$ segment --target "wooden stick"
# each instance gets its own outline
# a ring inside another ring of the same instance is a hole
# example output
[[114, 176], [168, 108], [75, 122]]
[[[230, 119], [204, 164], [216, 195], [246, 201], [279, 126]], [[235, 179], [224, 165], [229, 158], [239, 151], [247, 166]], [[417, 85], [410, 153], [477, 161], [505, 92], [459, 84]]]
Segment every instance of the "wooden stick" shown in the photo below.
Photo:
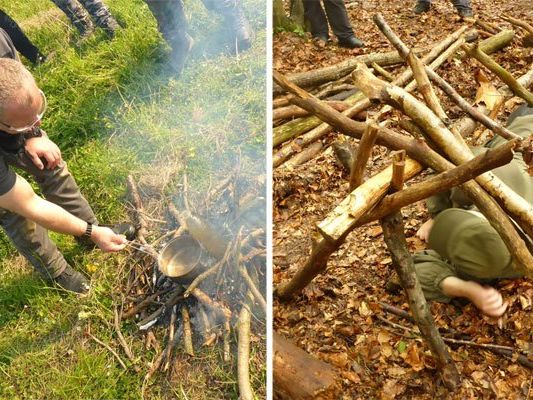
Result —
[[213, 300], [204, 292], [196, 287], [191, 293], [203, 304], [207, 306], [216, 312], [220, 315], [224, 317], [224, 319], [229, 320], [231, 319], [231, 311], [224, 305], [219, 302]]
[[250, 333], [251, 315], [249, 307], [245, 302], [242, 306], [239, 316], [238, 325], [238, 355], [237, 359], [238, 367], [238, 382], [240, 399], [245, 400], [254, 400], [254, 395], [250, 381], [249, 366], [250, 340]]
[[377, 137], [378, 130], [377, 126], [369, 122], [358, 147], [357, 153], [354, 159], [352, 167], [350, 169], [349, 190], [352, 191], [362, 184], [364, 180], [363, 177], [365, 168], [367, 164]]
[[[489, 344], [484, 344], [466, 340], [460, 340], [451, 338], [443, 337], [443, 341], [447, 343], [464, 345], [482, 348], [503, 356], [509, 357], [514, 361], [515, 356], [518, 363], [526, 367], [533, 369], [533, 362], [529, 360], [526, 356], [519, 354], [520, 351], [512, 347]], [[410, 333], [413, 335], [420, 336], [420, 334], [413, 329], [393, 322], [381, 316], [376, 316], [382, 321], [391, 326], [401, 329]]]
[[[289, 119], [309, 116], [309, 112], [297, 106], [293, 105], [289, 105], [289, 106], [277, 109], [273, 111], [272, 119], [275, 120], [285, 119]], [[342, 112], [346, 110], [348, 106], [345, 102], [337, 101], [328, 101], [328, 105], [329, 104], [338, 111]], [[354, 85], [349, 85], [352, 87]], [[316, 96], [319, 98], [321, 96]], [[276, 146], [276, 144], [273, 145]]]
[[439, 369], [444, 383], [450, 390], [454, 390], [460, 383], [460, 377], [455, 365], [436, 327], [430, 312], [421, 287], [416, 275], [413, 261], [408, 249], [404, 234], [403, 219], [401, 212], [400, 211], [383, 218], [380, 222], [383, 229], [384, 239], [393, 259], [393, 265], [399, 276], [402, 286], [406, 292], [412, 314], [422, 334], [436, 360]]
[[[488, 216], [489, 221], [502, 237], [508, 248], [512, 248], [511, 254], [520, 254], [520, 257], [526, 257], [530, 254], [525, 244], [516, 231], [514, 226], [495, 202], [476, 182], [468, 182], [463, 184], [463, 188], [483, 213]], [[321, 102], [313, 99], [302, 89], [285, 80], [281, 74], [274, 72], [274, 79], [287, 90], [296, 95], [300, 106], [318, 115], [326, 122], [342, 133], [360, 139], [365, 128], [365, 124], [354, 121], [342, 114], [337, 112]], [[454, 168], [453, 164], [422, 142], [410, 139], [403, 135], [398, 134], [388, 129], [380, 127], [376, 143], [384, 145], [391, 149], [398, 150], [404, 149], [410, 157], [416, 159], [437, 171], [444, 171]], [[282, 299], [287, 300], [304, 287], [319, 273], [325, 268], [329, 254], [335, 250], [333, 244], [324, 240], [317, 243], [310, 257], [318, 257], [316, 263], [304, 265], [289, 282], [282, 282], [276, 289], [276, 294]]]
[[102, 346], [106, 348], [117, 360], [121, 366], [124, 370], [127, 370], [127, 367], [120, 357], [111, 347], [94, 336], [90, 333], [87, 332], [87, 335], [97, 343]]
[[469, 56], [473, 57], [502, 80], [511, 90], [515, 95], [524, 99], [530, 107], [533, 107], [533, 94], [523, 86], [506, 70], [489, 56], [480, 49], [479, 45], [473, 46], [464, 45], [463, 48]]
[[189, 313], [186, 305], [182, 305], [181, 309], [183, 328], [183, 332], [184, 348], [185, 352], [190, 356], [194, 356], [194, 351], [192, 339], [192, 331], [190, 321]]
[[411, 50], [406, 58], [412, 70], [418, 85], [418, 89], [424, 98], [430, 109], [443, 121], [445, 125], [449, 126], [451, 122], [443, 108], [431, 84], [425, 69], [425, 67]]
[[391, 188], [395, 191], [399, 191], [403, 189], [405, 177], [404, 175], [405, 169], [405, 160], [406, 154], [404, 150], [393, 153], [393, 171], [391, 181]]
[[[427, 135], [457, 164], [465, 162], [473, 156], [469, 149], [455, 140], [453, 133], [447, 129], [431, 110], [414, 97], [402, 89], [391, 85], [375, 77], [366, 66], [362, 65], [353, 73], [356, 83], [370, 98], [379, 99], [399, 108], [424, 130]], [[490, 172], [477, 176], [476, 180], [520, 226], [528, 234], [533, 237], [533, 206], [513, 191], [504, 183]], [[499, 232], [505, 242], [517, 265], [526, 273], [533, 274], [533, 257], [526, 247], [523, 239], [516, 239], [523, 247], [519, 254], [517, 249], [510, 250], [517, 245], [513, 242], [503, 232]], [[500, 211], [499, 220], [507, 219], [506, 215]], [[488, 218], [488, 219], [494, 227], [494, 221]]]
[[533, 26], [526, 22], [512, 17], [508, 15], [505, 15], [501, 18], [515, 26], [522, 28], [531, 34], [533, 34]]
[[378, 63], [373, 62], [372, 64], [371, 62], [371, 67], [379, 74], [389, 81], [390, 82], [392, 82], [394, 80], [394, 76], [386, 70], [377, 64]]
[[231, 352], [230, 341], [231, 331], [230, 320], [226, 319], [224, 322], [223, 344], [223, 360], [228, 363], [231, 359]]
[[267, 310], [267, 304], [262, 294], [258, 289], [254, 282], [248, 273], [243, 263], [240, 263], [239, 272], [244, 279], [249, 288], [249, 289], [255, 300], [261, 306], [266, 316]]
[[123, 348], [126, 355], [130, 361], [135, 362], [135, 358], [123, 335], [122, 334], [120, 327], [120, 320], [118, 311], [117, 307], [114, 307], [114, 326], [119, 342]]
[[503, 144], [494, 149], [488, 150], [478, 155], [466, 163], [454, 168], [433, 176], [421, 182], [412, 185], [399, 192], [386, 196], [371, 212], [365, 215], [355, 225], [360, 226], [381, 218], [388, 214], [408, 205], [427, 198], [435, 194], [448, 190], [453, 187], [461, 185], [468, 181], [485, 172], [509, 163], [513, 158], [513, 148], [519, 143], [515, 140]]
[[164, 357], [165, 363], [163, 367], [164, 372], [168, 370], [170, 366], [170, 362], [172, 357], [172, 352], [174, 347], [176, 343], [174, 339], [175, 339], [175, 328], [177, 316], [177, 307], [175, 304], [172, 308], [171, 315], [169, 323], [169, 332], [168, 336], [167, 345], [164, 352]]
[[296, 167], [307, 162], [308, 161], [313, 158], [323, 150], [323, 146], [321, 142], [317, 140], [317, 142], [312, 143], [295, 156], [288, 161], [284, 164], [284, 168], [291, 169]]

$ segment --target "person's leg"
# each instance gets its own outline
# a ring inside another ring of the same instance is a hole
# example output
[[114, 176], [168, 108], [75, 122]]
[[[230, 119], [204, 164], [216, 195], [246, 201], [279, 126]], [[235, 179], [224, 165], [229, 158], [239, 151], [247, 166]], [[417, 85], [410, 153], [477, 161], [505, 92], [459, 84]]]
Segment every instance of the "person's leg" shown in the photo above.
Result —
[[329, 31], [327, 18], [321, 3], [320, 0], [303, 0], [304, 10], [305, 19], [309, 21], [311, 29], [311, 33], [313, 37], [326, 41], [329, 39]]
[[101, 27], [111, 38], [120, 27], [116, 20], [111, 14], [107, 6], [103, 2], [102, 0], [77, 0], [84, 6], [87, 11], [93, 18], [97, 26]]
[[90, 18], [90, 17], [80, 4], [75, 0], [52, 0], [66, 15], [74, 26], [78, 31], [82, 37], [89, 35], [94, 29], [94, 26]]
[[188, 25], [184, 10], [183, 0], [145, 0], [150, 10], [154, 16], [157, 22], [158, 29], [171, 48], [172, 50], [170, 60], [173, 67], [178, 74], [182, 71], [189, 52], [194, 42], [187, 32]]
[[324, 5], [328, 20], [333, 32], [338, 39], [347, 39], [354, 36], [354, 34], [347, 12], [344, 0], [324, 0]]
[[224, 17], [226, 26], [231, 30], [232, 37], [232, 41], [235, 41], [237, 46], [236, 52], [247, 50], [251, 45], [251, 39], [252, 35], [250, 27], [244, 13], [241, 0], [201, 0], [207, 9], [217, 12]]
[[17, 23], [11, 17], [1, 10], [0, 11], [0, 27], [6, 31], [18, 52], [28, 59], [34, 65], [44, 62], [46, 58], [25, 34]]

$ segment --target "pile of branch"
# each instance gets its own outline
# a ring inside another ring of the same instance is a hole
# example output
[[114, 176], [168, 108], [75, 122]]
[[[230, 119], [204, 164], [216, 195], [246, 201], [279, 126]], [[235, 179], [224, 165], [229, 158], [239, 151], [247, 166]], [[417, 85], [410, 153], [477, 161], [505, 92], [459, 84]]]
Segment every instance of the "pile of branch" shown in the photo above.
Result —
[[[533, 206], [489, 171], [512, 161], [516, 152], [520, 152], [531, 169], [531, 142], [511, 132], [495, 120], [507, 96], [515, 95], [530, 103], [533, 70], [518, 80], [492, 60], [484, 43], [466, 44], [466, 26], [453, 34], [420, 59], [417, 52], [408, 48], [378, 13], [373, 20], [409, 67], [392, 81], [376, 67], [373, 72], [364, 62], [358, 62], [352, 74], [352, 80], [343, 79], [342, 85], [350, 84], [358, 88], [357, 97], [346, 111], [340, 112], [325, 101], [296, 85], [290, 78], [274, 72], [274, 81], [290, 94], [285, 97], [290, 103], [313, 114], [323, 124], [300, 137], [299, 147], [309, 144], [332, 130], [361, 140], [350, 166], [350, 193], [317, 227], [311, 254], [291, 279], [278, 285], [274, 292], [281, 300], [288, 300], [298, 293], [318, 274], [325, 270], [330, 256], [339, 248], [354, 229], [371, 221], [379, 220], [383, 229], [384, 238], [402, 285], [407, 295], [413, 317], [435, 359], [444, 384], [452, 390], [459, 386], [460, 376], [436, 327], [415, 274], [413, 261], [405, 239], [401, 208], [458, 185], [485, 216], [504, 241], [516, 266], [529, 276], [533, 276], [533, 258], [528, 237], [533, 237]], [[508, 89], [494, 90], [500, 99], [492, 109], [477, 109], [457, 93], [455, 89], [435, 72], [436, 68], [455, 55], [474, 58], [500, 78]], [[503, 144], [474, 157], [465, 140], [477, 123], [508, 140]], [[390, 166], [364, 182], [363, 173], [374, 143], [394, 151]], [[434, 84], [467, 114], [466, 121], [451, 122], [432, 84]], [[401, 133], [387, 127], [392, 125], [388, 119], [390, 109], [397, 109], [407, 123], [400, 126], [406, 131]], [[377, 104], [382, 104], [382, 108], [365, 123], [355, 121], [351, 117]], [[405, 183], [425, 169], [429, 167], [439, 174], [405, 188]], [[281, 148], [279, 158], [275, 153], [274, 162], [285, 159], [295, 148], [294, 142]], [[501, 39], [504, 31], [496, 31], [488, 40]], [[419, 97], [409, 94], [417, 88]], [[404, 88], [412, 77], [413, 81]]]
[[[122, 295], [121, 311], [117, 315], [116, 327], [120, 332], [120, 321], [130, 319], [135, 321], [147, 344], [158, 351], [145, 376], [146, 383], [158, 372], [171, 372], [176, 355], [194, 357], [199, 347], [221, 344], [222, 358], [232, 372], [237, 364], [239, 389], [242, 399], [254, 399], [249, 376], [249, 361], [251, 330], [255, 327], [255, 336], [265, 340], [265, 327], [266, 307], [266, 250], [264, 224], [265, 217], [264, 180], [245, 179], [237, 169], [205, 193], [193, 193], [188, 187], [185, 176], [180, 196], [170, 199], [162, 193], [152, 194], [147, 199], [159, 198], [161, 203], [165, 203], [158, 216], [148, 215], [143, 206], [142, 190], [130, 175], [128, 185], [137, 224], [137, 240], [130, 243], [133, 250], [128, 263], [131, 267]], [[179, 237], [190, 237], [198, 243], [200, 256], [196, 263], [197, 275], [186, 278], [167, 277], [158, 268], [158, 255], [167, 242]], [[159, 222], [158, 230], [152, 232], [150, 223], [155, 220]], [[258, 323], [251, 324], [254, 313]], [[232, 342], [236, 337], [237, 343], [233, 347]]]

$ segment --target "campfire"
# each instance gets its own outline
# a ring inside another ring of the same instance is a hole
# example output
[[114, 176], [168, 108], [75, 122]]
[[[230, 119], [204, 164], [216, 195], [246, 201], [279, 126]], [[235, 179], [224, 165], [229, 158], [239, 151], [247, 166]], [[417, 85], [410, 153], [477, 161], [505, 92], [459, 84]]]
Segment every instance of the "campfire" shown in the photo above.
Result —
[[[202, 193], [191, 192], [185, 175], [179, 197], [167, 198], [161, 193], [143, 196], [143, 187], [128, 176], [128, 187], [138, 230], [136, 240], [129, 243], [132, 251], [129, 259], [131, 266], [124, 289], [121, 310], [117, 315], [117, 321], [130, 319], [134, 320], [148, 347], [158, 348], [159, 343], [164, 343], [164, 348], [157, 354], [145, 376], [145, 383], [158, 372], [171, 372], [174, 358], [179, 351], [193, 357], [201, 346], [221, 346], [223, 359], [232, 370], [233, 349], [237, 348], [238, 380], [242, 399], [253, 399], [253, 392], [249, 378], [249, 356], [251, 331], [264, 340], [265, 325], [259, 322], [252, 324], [252, 316], [258, 312], [257, 321], [263, 321], [266, 314], [265, 290], [266, 286], [266, 265], [264, 177], [246, 178], [236, 169], [213, 187]], [[153, 200], [155, 196], [161, 204], [157, 218], [144, 210], [143, 204]], [[129, 358], [134, 359], [125, 341], [121, 339], [121, 344]], [[151, 230], [154, 220], [159, 226], [157, 231]], [[234, 336], [237, 336], [237, 346], [233, 346]]]

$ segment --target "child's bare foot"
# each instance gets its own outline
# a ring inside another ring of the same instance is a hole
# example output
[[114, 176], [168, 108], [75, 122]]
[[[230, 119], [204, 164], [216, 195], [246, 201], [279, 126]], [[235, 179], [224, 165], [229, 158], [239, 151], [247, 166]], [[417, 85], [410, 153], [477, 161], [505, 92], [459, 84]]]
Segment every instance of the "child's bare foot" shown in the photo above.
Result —
[[479, 309], [486, 315], [492, 317], [500, 317], [507, 309], [508, 303], [503, 301], [503, 299], [499, 291], [492, 287], [484, 286], [472, 281], [465, 281], [455, 277], [447, 277], [442, 281], [440, 285], [443, 291], [447, 296], [454, 297], [466, 297]]

